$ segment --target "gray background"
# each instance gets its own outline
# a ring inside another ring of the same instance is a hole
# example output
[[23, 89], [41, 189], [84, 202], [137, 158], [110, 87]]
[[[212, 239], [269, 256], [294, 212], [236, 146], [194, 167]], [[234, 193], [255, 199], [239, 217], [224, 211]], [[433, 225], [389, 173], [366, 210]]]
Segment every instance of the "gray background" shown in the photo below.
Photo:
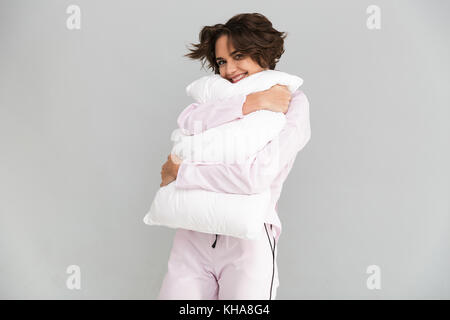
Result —
[[[225, 22], [236, 13], [259, 12], [267, 16], [278, 30], [288, 32], [286, 51], [276, 69], [303, 77], [303, 89], [310, 101], [312, 139], [300, 153], [283, 189], [278, 212], [284, 226], [278, 249], [280, 285], [276, 299], [379, 299], [450, 298], [449, 129], [449, 71], [450, 5], [448, 1], [244, 1], [213, 2], [209, 1], [11, 1], [1, 0], [0, 8], [0, 298], [13, 299], [152, 299], [156, 298], [165, 272], [175, 230], [161, 227], [148, 227], [142, 221], [160, 184], [160, 169], [170, 151], [170, 134], [176, 125], [176, 116], [192, 101], [185, 94], [185, 86], [199, 77], [211, 73], [200, 69], [201, 64], [183, 57], [189, 43], [196, 42], [202, 26]], [[66, 9], [71, 3], [81, 6], [81, 30], [68, 31]], [[366, 288], [366, 267], [373, 264], [381, 267], [381, 291]], [[381, 7], [381, 30], [368, 30], [366, 9], [371, 3]], [[73, 264], [81, 267], [81, 290], [68, 290], [66, 268]]]

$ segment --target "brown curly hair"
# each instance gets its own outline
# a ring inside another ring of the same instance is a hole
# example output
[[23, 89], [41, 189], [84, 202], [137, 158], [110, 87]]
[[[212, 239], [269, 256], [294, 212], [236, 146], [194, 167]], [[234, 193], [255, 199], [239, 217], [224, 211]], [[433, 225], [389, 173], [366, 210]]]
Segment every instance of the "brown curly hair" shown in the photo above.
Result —
[[215, 59], [215, 44], [217, 39], [222, 35], [226, 34], [231, 41], [235, 49], [245, 56], [249, 56], [263, 68], [274, 69], [281, 56], [284, 52], [284, 40], [287, 36], [288, 32], [280, 32], [273, 28], [271, 23], [264, 15], [257, 13], [245, 13], [235, 15], [224, 24], [216, 24], [212, 26], [204, 26], [200, 32], [199, 37], [200, 44], [191, 44], [195, 49], [187, 48], [191, 52], [183, 56], [196, 60], [201, 60], [203, 69], [206, 62], [208, 62], [208, 69], [213, 69], [215, 74], [219, 74], [219, 67]]

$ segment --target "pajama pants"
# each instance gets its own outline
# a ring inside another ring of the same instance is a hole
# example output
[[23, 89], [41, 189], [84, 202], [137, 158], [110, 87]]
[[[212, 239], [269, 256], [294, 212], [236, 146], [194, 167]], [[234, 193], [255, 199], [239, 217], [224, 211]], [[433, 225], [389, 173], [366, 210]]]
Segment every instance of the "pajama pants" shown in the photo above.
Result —
[[173, 242], [168, 263], [168, 270], [163, 280], [157, 300], [265, 300], [275, 299], [277, 289], [279, 285], [278, 272], [276, 261], [277, 252], [276, 247], [276, 236], [270, 224], [265, 223], [260, 236], [255, 239], [243, 239], [231, 236], [210, 234], [183, 229], [177, 229]]

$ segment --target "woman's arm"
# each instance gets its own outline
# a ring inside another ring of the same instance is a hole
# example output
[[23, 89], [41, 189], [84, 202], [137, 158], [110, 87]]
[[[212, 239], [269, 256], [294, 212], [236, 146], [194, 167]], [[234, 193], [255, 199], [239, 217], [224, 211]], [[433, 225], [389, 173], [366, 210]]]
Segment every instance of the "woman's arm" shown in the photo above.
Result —
[[219, 100], [207, 103], [192, 103], [182, 111], [177, 120], [178, 126], [185, 131], [185, 133], [190, 135], [199, 133], [210, 128], [216, 127], [230, 121], [244, 117], [243, 111], [243, 107], [248, 97], [244, 95], [238, 95], [231, 98]]
[[[263, 109], [286, 113], [288, 110], [291, 97], [291, 93], [286, 86], [280, 85], [275, 85], [268, 89], [243, 96], [235, 97], [202, 104], [198, 103], [194, 103], [187, 107], [180, 115], [178, 119], [179, 126], [183, 129], [186, 134], [196, 134], [208, 129], [242, 117], [252, 112]], [[180, 164], [182, 160], [173, 154], [170, 154], [166, 162], [163, 164], [161, 172], [161, 182], [160, 187], [167, 185], [176, 179]]]
[[208, 129], [216, 127], [227, 122], [242, 118], [243, 116], [255, 111], [263, 109], [286, 113], [288, 109], [289, 100], [291, 95], [286, 86], [276, 85], [268, 89], [263, 91], [252, 93], [248, 95], [238, 95], [230, 98], [218, 100], [207, 103], [192, 103], [182, 111], [177, 120], [178, 125], [185, 133], [190, 135], [200, 133]]
[[[305, 94], [301, 91], [296, 91], [292, 97], [286, 116], [287, 121], [285, 126], [280, 133], [278, 137], [270, 142], [251, 159], [245, 163], [227, 164], [209, 164], [198, 162], [184, 160], [179, 167], [175, 181], [176, 187], [190, 189], [203, 189], [218, 192], [242, 194], [250, 194], [259, 193], [268, 188], [281, 169], [285, 167], [308, 142], [311, 134], [309, 118], [309, 102]], [[234, 110], [239, 109], [239, 100], [233, 105], [228, 105], [227, 107]], [[226, 115], [225, 111], [222, 115]]]

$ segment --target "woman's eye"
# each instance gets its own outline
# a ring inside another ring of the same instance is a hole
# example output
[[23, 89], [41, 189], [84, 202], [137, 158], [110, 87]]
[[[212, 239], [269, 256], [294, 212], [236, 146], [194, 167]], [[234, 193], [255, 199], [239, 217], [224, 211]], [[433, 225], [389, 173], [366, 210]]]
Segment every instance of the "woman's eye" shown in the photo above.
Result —
[[[240, 59], [244, 56], [241, 54], [236, 54], [234, 57], [234, 58], [239, 60]], [[221, 60], [217, 62], [218, 66], [219, 66], [223, 65], [220, 63], [225, 61], [223, 60]]]

